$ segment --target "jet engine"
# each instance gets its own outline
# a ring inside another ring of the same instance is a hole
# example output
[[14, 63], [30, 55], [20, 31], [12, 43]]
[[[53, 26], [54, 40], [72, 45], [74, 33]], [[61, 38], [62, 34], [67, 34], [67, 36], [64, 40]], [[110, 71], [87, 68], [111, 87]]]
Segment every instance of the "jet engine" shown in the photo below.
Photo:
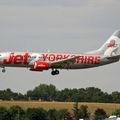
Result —
[[33, 71], [39, 71], [48, 70], [49, 68], [49, 63], [42, 61], [37, 61], [36, 63], [35, 61], [34, 67], [29, 70]]

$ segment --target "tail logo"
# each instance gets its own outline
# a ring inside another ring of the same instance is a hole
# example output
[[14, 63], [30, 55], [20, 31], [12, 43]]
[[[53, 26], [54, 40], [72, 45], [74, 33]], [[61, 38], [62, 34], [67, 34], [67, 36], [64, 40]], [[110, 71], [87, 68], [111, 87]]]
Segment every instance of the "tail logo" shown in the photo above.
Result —
[[118, 43], [117, 45], [115, 40], [111, 40], [110, 43], [107, 44], [108, 49], [109, 48], [113, 48], [117, 47]]

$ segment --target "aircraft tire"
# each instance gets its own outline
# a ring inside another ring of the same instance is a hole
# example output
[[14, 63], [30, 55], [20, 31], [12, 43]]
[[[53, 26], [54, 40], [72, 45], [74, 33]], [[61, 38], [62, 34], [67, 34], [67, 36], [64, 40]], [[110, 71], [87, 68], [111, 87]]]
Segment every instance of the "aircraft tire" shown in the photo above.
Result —
[[54, 70], [53, 72], [52, 70], [51, 75], [55, 76], [53, 75], [56, 75]]
[[5, 68], [3, 68], [2, 71], [4, 74], [6, 72]]
[[55, 70], [55, 74], [58, 75], [59, 74], [59, 70]]
[[55, 70], [54, 72], [54, 69], [51, 73], [51, 75], [58, 75], [59, 74], [59, 70]]

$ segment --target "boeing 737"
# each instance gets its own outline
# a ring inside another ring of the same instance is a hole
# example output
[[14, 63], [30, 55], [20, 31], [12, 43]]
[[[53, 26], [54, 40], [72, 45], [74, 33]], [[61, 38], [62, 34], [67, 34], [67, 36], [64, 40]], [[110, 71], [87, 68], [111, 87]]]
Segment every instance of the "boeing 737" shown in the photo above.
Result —
[[45, 53], [38, 53], [20, 52], [1, 52], [0, 55], [0, 67], [2, 68], [2, 72], [6, 72], [5, 67], [23, 67], [27, 68], [31, 71], [38, 71], [42, 72], [42, 71], [51, 69], [52, 70], [51, 73], [53, 75], [58, 75], [60, 69], [80, 69], [96, 67], [112, 63], [117, 62], [120, 60], [119, 48], [120, 42], [120, 30], [117, 30], [117, 31], [113, 33], [111, 37], [97, 50], [92, 51], [84, 53], [85, 54], [71, 54]]

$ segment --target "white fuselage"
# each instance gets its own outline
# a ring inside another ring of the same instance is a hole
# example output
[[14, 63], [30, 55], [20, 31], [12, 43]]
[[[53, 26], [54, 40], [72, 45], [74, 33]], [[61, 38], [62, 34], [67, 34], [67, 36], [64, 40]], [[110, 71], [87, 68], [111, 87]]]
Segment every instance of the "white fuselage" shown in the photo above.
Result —
[[[44, 61], [50, 63], [62, 60], [71, 58], [75, 56], [78, 56], [79, 55], [80, 57], [76, 59], [77, 60], [73, 63], [66, 64], [62, 66], [56, 66], [53, 68], [52, 69], [81, 69], [85, 68], [96, 67], [102, 65], [108, 64], [111, 63], [116, 62], [120, 59], [109, 60], [104, 57], [106, 56], [94, 55], [84, 55], [80, 54], [80, 55], [78, 54], [65, 54], [49, 53], [36, 53], [20, 52], [7, 52], [3, 53], [0, 53], [0, 66], [3, 67], [27, 67], [27, 68], [31, 67], [30, 62], [36, 60], [34, 59], [38, 59], [40, 61]], [[51, 68], [50, 66], [49, 68]]]
[[99, 49], [85, 53], [86, 54], [69, 54], [51, 53], [38, 53], [20, 52], [8, 52], [0, 53], [0, 65], [3, 69], [2, 68], [2, 72], [5, 72], [5, 67], [26, 67], [30, 69], [28, 70], [35, 71], [41, 71], [45, 70], [52, 69], [51, 75], [57, 75], [59, 74], [59, 70], [57, 69], [79, 69], [95, 67], [112, 63], [119, 61], [120, 57], [120, 55], [118, 51], [119, 50], [120, 42], [120, 30], [116, 30], [112, 35]]

